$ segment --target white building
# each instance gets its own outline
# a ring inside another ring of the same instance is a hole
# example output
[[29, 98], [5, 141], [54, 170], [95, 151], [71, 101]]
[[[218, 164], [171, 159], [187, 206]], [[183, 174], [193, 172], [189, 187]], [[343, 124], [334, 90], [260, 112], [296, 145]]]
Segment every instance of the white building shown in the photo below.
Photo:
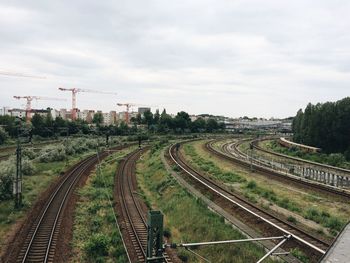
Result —
[[10, 110], [10, 108], [8, 107], [3, 107], [1, 108], [0, 109], [0, 116], [11, 115]]

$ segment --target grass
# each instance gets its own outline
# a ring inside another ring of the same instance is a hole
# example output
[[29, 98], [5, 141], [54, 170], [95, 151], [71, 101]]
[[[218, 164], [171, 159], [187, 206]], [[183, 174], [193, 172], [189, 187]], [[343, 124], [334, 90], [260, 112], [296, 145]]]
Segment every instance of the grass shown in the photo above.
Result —
[[[225, 224], [224, 219], [216, 214], [208, 210], [206, 205], [200, 200], [193, 197], [189, 194], [181, 187], [177, 183], [166, 171], [160, 159], [160, 154], [161, 150], [157, 149], [151, 154], [148, 152], [137, 165], [137, 171], [138, 180], [141, 191], [147, 202], [152, 208], [161, 210], [165, 217], [165, 227], [173, 242], [190, 242], [219, 240], [238, 239], [244, 238], [240, 233], [229, 225]], [[196, 248], [195, 251], [211, 261], [224, 262], [254, 262], [264, 255], [264, 250], [260, 247], [251, 243], [236, 245], [224, 245], [199, 248]], [[178, 252], [180, 257], [186, 262], [199, 262], [199, 260], [186, 250], [179, 249]], [[267, 262], [273, 262], [270, 258]]]
[[101, 164], [101, 169], [92, 173], [85, 186], [78, 191], [80, 198], [75, 211], [73, 231], [73, 242], [72, 240], [73, 253], [72, 262], [127, 262], [127, 258], [115, 220], [114, 212], [111, 206], [113, 202], [113, 198], [114, 178], [117, 167], [117, 162], [116, 158], [120, 158], [124, 156], [134, 148], [132, 148], [115, 153], [106, 158]]
[[[251, 179], [247, 180], [248, 179], [236, 172], [230, 171], [228, 172], [224, 169], [220, 167], [212, 160], [202, 157], [198, 152], [198, 142], [194, 143], [188, 143], [184, 145], [184, 152], [188, 161], [196, 168], [206, 172], [211, 177], [226, 184], [231, 183], [235, 183], [237, 187], [230, 187], [230, 190], [239, 192], [245, 196], [249, 200], [254, 203], [260, 203], [259, 200], [264, 200], [279, 207], [289, 210], [290, 212], [298, 214], [302, 216], [306, 219], [310, 220], [328, 229], [333, 236], [337, 234], [347, 222], [345, 218], [325, 212], [326, 211], [320, 208], [312, 208], [313, 211], [317, 211], [313, 214], [310, 214], [303, 204], [297, 201], [297, 197], [284, 193], [284, 195], [275, 192], [275, 188], [272, 188], [269, 184], [264, 185]], [[320, 204], [320, 200], [314, 196], [307, 195], [305, 199], [310, 199], [307, 201], [309, 205]], [[350, 215], [346, 215], [348, 219]]]
[[195, 151], [194, 147], [190, 144], [185, 144], [184, 146], [184, 150], [186, 154], [190, 156], [195, 164], [202, 170], [209, 174], [216, 179], [221, 181], [225, 183], [242, 183], [246, 182], [246, 179], [237, 174], [233, 172], [227, 172], [223, 171], [210, 160], [205, 159], [199, 156]]

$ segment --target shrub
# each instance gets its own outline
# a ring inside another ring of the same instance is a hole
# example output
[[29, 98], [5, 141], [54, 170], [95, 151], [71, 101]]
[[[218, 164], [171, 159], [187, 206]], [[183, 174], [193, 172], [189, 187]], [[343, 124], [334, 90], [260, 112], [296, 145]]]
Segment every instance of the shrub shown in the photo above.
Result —
[[0, 165], [0, 200], [7, 200], [12, 198], [12, 191], [13, 181], [14, 175], [16, 171], [16, 168], [14, 164], [14, 158], [10, 158], [9, 160], [1, 162]]
[[25, 148], [23, 149], [22, 150], [22, 157], [26, 157], [31, 160], [33, 160], [35, 158], [37, 154], [35, 153], [33, 149], [29, 148]]
[[256, 182], [254, 180], [250, 180], [252, 181], [249, 181], [246, 187], [249, 189], [255, 189], [257, 186]]
[[0, 201], [7, 200], [8, 200], [12, 198], [12, 193], [13, 177], [8, 175], [0, 175]]
[[102, 256], [107, 256], [108, 254], [110, 240], [109, 237], [103, 234], [99, 233], [95, 234], [93, 234], [89, 240], [87, 242], [84, 247], [84, 249], [86, 253], [89, 257], [93, 257], [95, 259]]
[[297, 219], [296, 218], [292, 216], [288, 216], [287, 219], [287, 221], [292, 222], [290, 223], [296, 224], [297, 223]]
[[5, 142], [9, 137], [7, 132], [1, 127], [0, 128], [0, 145], [5, 143]]
[[57, 146], [48, 146], [41, 150], [40, 153], [39, 161], [48, 163], [46, 162], [62, 161], [66, 159], [66, 154], [65, 147], [61, 145]]
[[307, 263], [309, 262], [309, 259], [303, 252], [296, 248], [294, 248], [291, 250], [291, 254], [302, 262]]
[[35, 170], [35, 166], [33, 165], [32, 161], [28, 160], [30, 159], [25, 158], [23, 159], [22, 160], [22, 171], [23, 175], [28, 175], [26, 176], [34, 174]]

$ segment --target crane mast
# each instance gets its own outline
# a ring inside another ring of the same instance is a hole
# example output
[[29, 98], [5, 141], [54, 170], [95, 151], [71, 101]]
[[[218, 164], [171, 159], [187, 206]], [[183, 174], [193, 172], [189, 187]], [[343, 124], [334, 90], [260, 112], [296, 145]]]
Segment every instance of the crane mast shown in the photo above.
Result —
[[30, 96], [13, 96], [14, 98], [19, 100], [20, 99], [26, 99], [26, 121], [27, 123], [30, 122], [31, 118], [32, 106], [31, 104], [34, 99], [37, 100], [55, 100], [64, 101], [64, 99], [54, 98], [48, 97]]
[[58, 89], [62, 91], [71, 91], [72, 95], [72, 101], [71, 118], [72, 120], [76, 120], [77, 118], [77, 114], [78, 110], [77, 105], [77, 93], [80, 92], [87, 92], [105, 94], [109, 94], [116, 95], [116, 93], [110, 92], [106, 92], [94, 90], [87, 89], [69, 88], [68, 89], [66, 88], [59, 87]]

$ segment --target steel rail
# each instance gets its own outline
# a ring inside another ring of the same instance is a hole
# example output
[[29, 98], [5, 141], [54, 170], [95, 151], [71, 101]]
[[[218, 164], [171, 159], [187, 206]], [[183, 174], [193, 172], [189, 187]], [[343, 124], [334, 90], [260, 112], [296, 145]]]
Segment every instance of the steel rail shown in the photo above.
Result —
[[49, 252], [53, 234], [57, 224], [57, 219], [61, 210], [62, 207], [71, 188], [78, 178], [84, 172], [84, 168], [90, 164], [94, 158], [93, 157], [93, 156], [88, 158], [78, 165], [71, 171], [69, 173], [56, 189], [52, 195], [51, 195], [50, 199], [45, 208], [37, 224], [33, 234], [32, 235], [30, 241], [28, 245], [25, 253], [21, 262], [25, 263], [32, 247], [35, 238], [39, 230], [42, 225], [42, 222], [58, 193], [63, 187], [73, 174], [77, 172], [77, 170], [82, 169], [79, 173], [74, 179], [65, 195], [64, 194], [64, 198], [61, 202], [60, 208], [57, 214], [56, 215], [55, 221], [52, 227], [52, 233], [51, 231], [49, 242], [46, 247], [45, 257], [44, 262], [47, 262], [47, 260]]
[[[177, 159], [173, 156], [172, 151], [174, 149], [174, 145], [172, 145], [169, 149], [169, 155], [174, 162], [184, 171], [194, 179], [208, 188], [220, 196], [239, 207], [245, 211], [258, 218], [271, 226], [288, 235], [291, 235], [293, 238], [317, 251], [322, 254], [326, 254], [326, 251], [316, 246], [283, 228], [265, 218], [265, 217], [261, 216], [253, 211], [252, 211], [236, 201], [219, 191], [193, 174], [176, 160]], [[229, 194], [232, 195], [232, 193]]]
[[[261, 172], [276, 176], [285, 180], [289, 180], [295, 183], [304, 185], [308, 187], [314, 188], [320, 191], [326, 192], [343, 198], [350, 198], [350, 192], [346, 190], [338, 188], [337, 187], [325, 184], [312, 180], [294, 175], [286, 174], [287, 173], [277, 171], [272, 168], [266, 166], [258, 165], [259, 161], [254, 160], [253, 167]], [[229, 161], [237, 163], [243, 166], [247, 167], [251, 165], [250, 161], [247, 161], [248, 155], [247, 155], [238, 149], [237, 145], [245, 141], [241, 141], [231, 144], [233, 147], [233, 152], [227, 149], [230, 143], [227, 143], [222, 146], [224, 152], [219, 151], [213, 148], [211, 144], [215, 141], [212, 141], [205, 144], [208, 151], [219, 156], [228, 160]]]
[[[126, 213], [127, 217], [126, 219], [124, 215], [124, 222], [127, 218], [129, 224], [131, 227], [131, 231], [136, 240], [137, 244], [134, 244], [134, 247], [137, 246], [141, 249], [143, 258], [142, 261], [143, 263], [146, 258], [146, 253], [144, 245], [141, 240], [139, 236], [140, 234], [135, 225], [135, 221], [132, 216], [130, 204], [128, 206], [127, 198], [131, 195], [132, 205], [135, 209], [136, 207], [137, 217], [140, 221], [138, 222], [145, 228], [141, 231], [147, 232], [147, 224], [145, 216], [141, 208], [139, 203], [136, 199], [133, 192], [132, 177], [135, 173], [135, 161], [139, 154], [140, 154], [147, 148], [143, 148], [135, 151], [130, 154], [122, 161], [117, 173], [118, 177], [118, 182], [119, 193], [122, 198], [122, 208], [124, 208], [122, 212]], [[165, 251], [163, 255], [164, 262], [171, 263], [172, 261], [169, 257]], [[128, 256], [129, 262], [131, 262], [130, 252], [126, 248], [126, 252]], [[134, 242], [130, 239], [131, 243]], [[125, 182], [125, 176], [127, 177]], [[137, 251], [135, 251], [137, 256]], [[128, 196], [126, 195], [128, 192]], [[124, 240], [123, 235], [122, 238]]]
[[[141, 250], [144, 258], [146, 258], [146, 254], [145, 249], [141, 241], [134, 225], [134, 222], [130, 214], [130, 209], [127, 205], [127, 199], [125, 195], [125, 191], [123, 190], [127, 190], [123, 187], [124, 178], [124, 174], [128, 174], [129, 173], [125, 173], [130, 164], [130, 160], [140, 152], [140, 150], [137, 150], [127, 157], [127, 158], [123, 163], [121, 170], [121, 176], [120, 178], [121, 182], [119, 185], [121, 195], [123, 203], [124, 211], [126, 213], [127, 217], [128, 220], [138, 244], [137, 243], [138, 246]], [[130, 187], [129, 180], [127, 179], [128, 190], [130, 191], [130, 194], [135, 205], [137, 211], [140, 216], [140, 213], [137, 206], [136, 205], [136, 201], [133, 196], [132, 190]], [[141, 215], [141, 217], [143, 223], [143, 219]]]

